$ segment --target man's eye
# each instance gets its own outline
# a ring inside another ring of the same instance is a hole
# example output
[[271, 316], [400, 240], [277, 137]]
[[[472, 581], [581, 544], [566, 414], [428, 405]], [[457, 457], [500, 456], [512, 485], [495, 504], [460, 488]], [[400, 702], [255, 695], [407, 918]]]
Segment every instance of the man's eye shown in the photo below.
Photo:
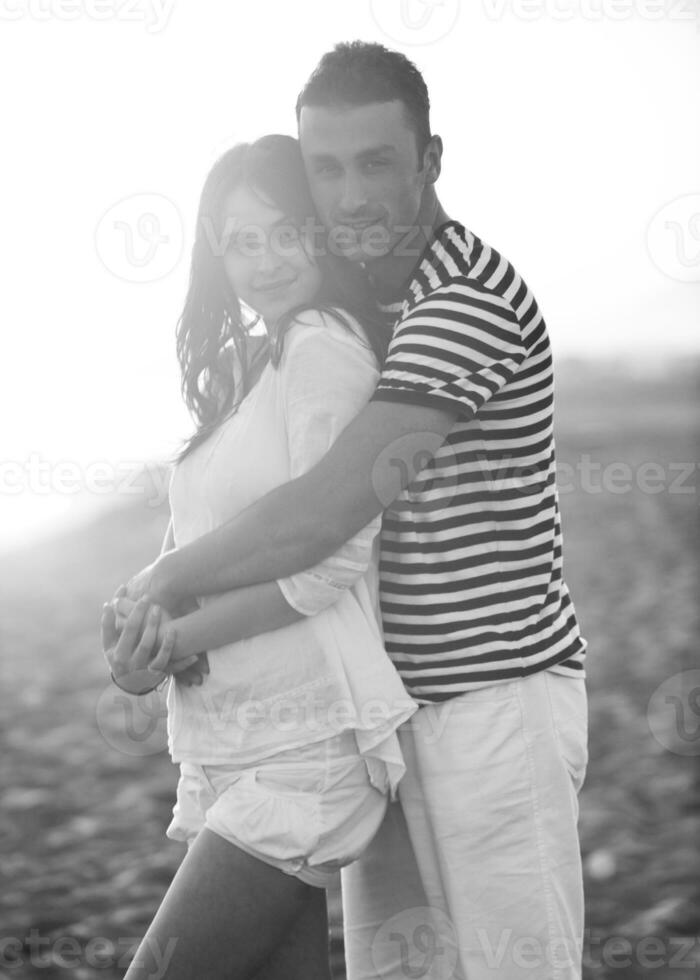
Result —
[[336, 165], [332, 164], [319, 164], [315, 169], [316, 175], [324, 177], [333, 176], [339, 174], [339, 169]]
[[388, 165], [387, 161], [379, 159], [374, 160], [370, 160], [366, 162], [365, 166], [367, 170], [372, 171], [386, 167]]

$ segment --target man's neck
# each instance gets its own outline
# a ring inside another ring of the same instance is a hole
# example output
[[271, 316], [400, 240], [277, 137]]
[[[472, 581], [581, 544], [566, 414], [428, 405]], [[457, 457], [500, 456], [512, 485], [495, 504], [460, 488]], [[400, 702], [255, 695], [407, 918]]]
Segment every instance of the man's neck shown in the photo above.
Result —
[[391, 296], [396, 294], [408, 281], [419, 258], [428, 244], [434, 240], [436, 230], [450, 219], [442, 207], [435, 194], [427, 196], [421, 204], [415, 223], [409, 232], [399, 240], [390, 254], [369, 261], [366, 265], [366, 269], [379, 296]]

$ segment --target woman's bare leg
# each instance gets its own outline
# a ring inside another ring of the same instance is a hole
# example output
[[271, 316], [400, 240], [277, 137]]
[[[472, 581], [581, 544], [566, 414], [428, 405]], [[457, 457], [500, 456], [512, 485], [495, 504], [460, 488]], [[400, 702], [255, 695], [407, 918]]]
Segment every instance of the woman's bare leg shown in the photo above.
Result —
[[252, 857], [205, 827], [189, 849], [128, 970], [125, 980], [250, 980], [288, 935], [298, 917], [311, 905], [318, 911], [317, 890], [267, 864]]
[[315, 887], [299, 916], [292, 924], [286, 936], [264, 965], [255, 975], [254, 980], [331, 980], [329, 957], [329, 938], [326, 899], [326, 891]]

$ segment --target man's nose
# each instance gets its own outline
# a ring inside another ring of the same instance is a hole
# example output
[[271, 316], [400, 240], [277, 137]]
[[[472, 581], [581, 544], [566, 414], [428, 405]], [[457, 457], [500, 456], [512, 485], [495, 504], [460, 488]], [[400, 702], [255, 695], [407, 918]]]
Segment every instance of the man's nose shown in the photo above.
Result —
[[358, 175], [346, 174], [343, 185], [342, 194], [340, 202], [340, 210], [343, 215], [350, 217], [364, 208], [367, 203], [367, 195], [362, 178]]

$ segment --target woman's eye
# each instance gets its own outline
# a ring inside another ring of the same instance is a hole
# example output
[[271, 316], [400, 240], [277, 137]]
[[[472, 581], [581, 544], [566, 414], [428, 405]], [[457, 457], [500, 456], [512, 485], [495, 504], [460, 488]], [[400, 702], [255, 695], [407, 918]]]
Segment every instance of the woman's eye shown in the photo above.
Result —
[[261, 245], [260, 239], [253, 235], [232, 236], [227, 250], [241, 255], [248, 256], [256, 254]]

